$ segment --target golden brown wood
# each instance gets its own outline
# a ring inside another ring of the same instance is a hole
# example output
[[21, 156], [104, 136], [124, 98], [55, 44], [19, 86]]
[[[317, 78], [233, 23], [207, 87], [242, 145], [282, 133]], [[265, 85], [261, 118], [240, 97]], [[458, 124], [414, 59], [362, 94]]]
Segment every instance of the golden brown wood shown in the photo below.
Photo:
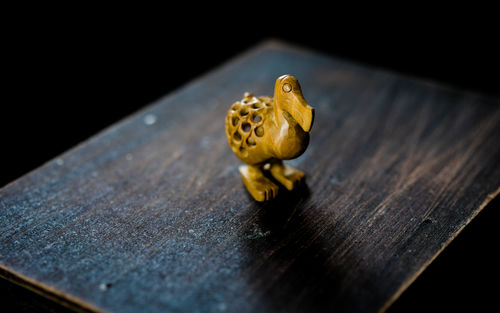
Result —
[[240, 174], [247, 189], [254, 199], [260, 202], [273, 199], [277, 196], [279, 188], [271, 179], [268, 174], [290, 191], [297, 187], [304, 180], [305, 174], [301, 171], [284, 164], [282, 161], [296, 158], [303, 154], [309, 144], [309, 132], [312, 126], [314, 117], [314, 110], [305, 100], [298, 81], [293, 75], [283, 75], [275, 81], [274, 98], [266, 97], [256, 97], [250, 93], [245, 93], [243, 99], [233, 104], [226, 115], [226, 135], [232, 151], [247, 165], [239, 167]]

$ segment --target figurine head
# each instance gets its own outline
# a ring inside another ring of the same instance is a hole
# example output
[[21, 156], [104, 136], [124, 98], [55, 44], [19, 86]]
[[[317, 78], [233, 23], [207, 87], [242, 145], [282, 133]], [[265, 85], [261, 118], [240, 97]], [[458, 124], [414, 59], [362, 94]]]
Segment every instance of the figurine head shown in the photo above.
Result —
[[298, 81], [293, 75], [283, 75], [276, 80], [275, 86], [274, 97], [275, 105], [279, 108], [289, 113], [293, 118], [305, 132], [309, 132], [312, 126], [314, 118], [314, 108], [310, 106], [304, 98]]

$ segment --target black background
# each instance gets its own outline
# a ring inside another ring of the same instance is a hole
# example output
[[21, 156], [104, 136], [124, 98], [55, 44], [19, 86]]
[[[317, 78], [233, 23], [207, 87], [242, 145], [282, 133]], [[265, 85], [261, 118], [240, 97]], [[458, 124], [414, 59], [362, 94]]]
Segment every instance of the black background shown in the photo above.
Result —
[[[0, 187], [30, 171], [117, 121], [262, 41], [269, 38], [275, 38], [349, 60], [414, 76], [500, 99], [499, 58], [499, 24], [488, 13], [488, 9], [458, 13], [451, 8], [434, 15], [434, 7], [424, 7], [419, 11], [409, 8], [382, 16], [367, 10], [371, 18], [355, 14], [356, 18], [347, 17], [345, 12], [335, 7], [314, 6], [310, 12], [311, 4], [282, 3], [276, 8], [246, 6], [226, 11], [225, 7], [216, 9], [216, 13], [193, 3], [185, 11], [178, 8], [157, 9], [156, 14], [146, 14], [130, 7], [126, 13], [119, 8], [24, 8], [3, 12], [12, 15], [5, 24], [2, 42], [3, 83], [0, 115], [1, 155]], [[391, 308], [391, 312], [461, 310], [486, 311], [494, 302], [498, 287], [498, 263], [495, 254], [499, 200], [494, 200]], [[0, 289], [0, 297], [19, 311], [27, 301], [35, 301], [44, 311], [44, 306], [18, 289], [3, 282]]]

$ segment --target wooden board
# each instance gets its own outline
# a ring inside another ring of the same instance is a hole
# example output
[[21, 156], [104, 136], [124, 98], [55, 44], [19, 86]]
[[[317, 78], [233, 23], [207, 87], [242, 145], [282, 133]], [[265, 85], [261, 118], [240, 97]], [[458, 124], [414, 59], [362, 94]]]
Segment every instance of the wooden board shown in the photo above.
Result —
[[[264, 43], [101, 133], [0, 190], [0, 263], [1, 275], [60, 302], [81, 310], [116, 312], [306, 312], [317, 311], [374, 312], [385, 310], [467, 224], [500, 191], [500, 105], [498, 101], [335, 59], [306, 50], [271, 41]], [[272, 95], [274, 80], [285, 72], [299, 77], [305, 97], [317, 110], [309, 148], [301, 158], [288, 162], [307, 172], [307, 186], [295, 193], [281, 192], [280, 198], [273, 203], [257, 204], [245, 191], [237, 170], [239, 163], [228, 147], [224, 132], [225, 111], [248, 90], [259, 95]]]

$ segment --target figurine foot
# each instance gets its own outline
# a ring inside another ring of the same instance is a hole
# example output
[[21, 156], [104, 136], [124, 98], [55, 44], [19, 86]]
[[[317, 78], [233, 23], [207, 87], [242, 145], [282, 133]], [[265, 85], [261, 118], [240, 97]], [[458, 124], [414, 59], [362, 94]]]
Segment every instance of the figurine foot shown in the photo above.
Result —
[[288, 190], [290, 191], [302, 183], [306, 175], [301, 171], [284, 164], [280, 161], [272, 164], [270, 170], [271, 175], [279, 182]]
[[266, 178], [259, 167], [243, 165], [239, 167], [240, 174], [243, 181], [247, 189], [256, 201], [262, 202], [265, 201], [270, 200], [276, 197], [278, 192], [279, 187], [270, 180]]

